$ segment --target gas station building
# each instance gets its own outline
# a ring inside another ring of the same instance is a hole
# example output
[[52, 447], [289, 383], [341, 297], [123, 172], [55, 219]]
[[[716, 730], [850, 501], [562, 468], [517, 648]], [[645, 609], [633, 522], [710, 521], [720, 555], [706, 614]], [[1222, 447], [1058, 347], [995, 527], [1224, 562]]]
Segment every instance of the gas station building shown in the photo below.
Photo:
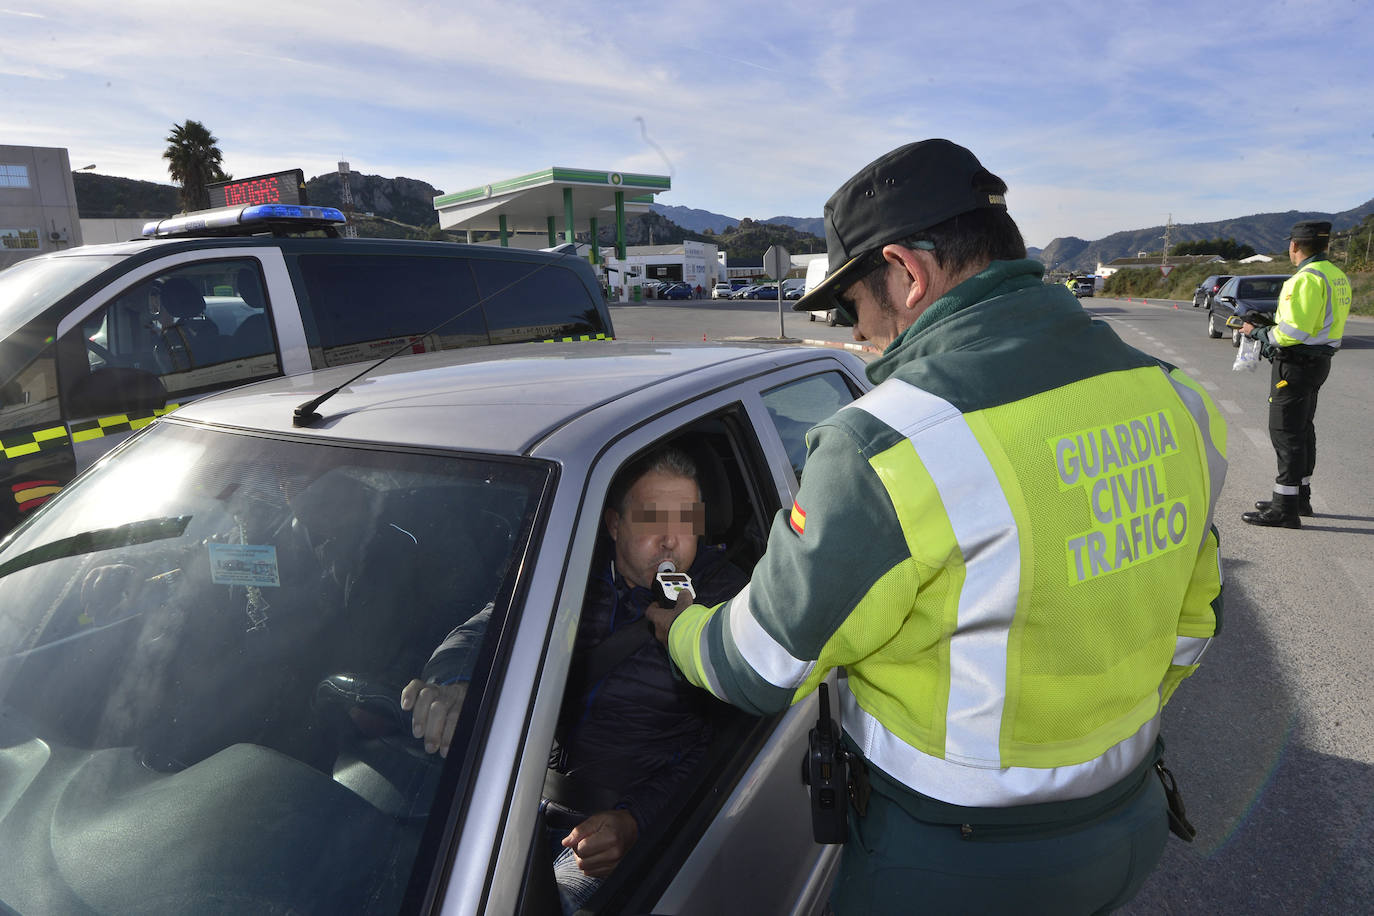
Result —
[[441, 229], [454, 230], [481, 231], [498, 233], [496, 244], [506, 247], [553, 247], [576, 243], [576, 232], [587, 232], [594, 241], [603, 225], [613, 225], [616, 239], [613, 249], [594, 244], [578, 246], [606, 280], [614, 298], [637, 298], [643, 279], [679, 279], [706, 289], [726, 271], [714, 244], [690, 241], [675, 245], [627, 247], [625, 239], [626, 215], [648, 213], [655, 194], [671, 190], [670, 176], [554, 167], [438, 197], [434, 201]]

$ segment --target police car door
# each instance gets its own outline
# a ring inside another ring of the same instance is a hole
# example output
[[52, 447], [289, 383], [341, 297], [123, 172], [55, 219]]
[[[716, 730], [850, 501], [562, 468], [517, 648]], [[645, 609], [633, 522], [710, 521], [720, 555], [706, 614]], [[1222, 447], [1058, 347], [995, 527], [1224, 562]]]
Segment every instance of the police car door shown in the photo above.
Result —
[[[191, 399], [248, 382], [307, 367], [299, 318], [280, 252], [274, 248], [247, 250], [200, 250], [173, 255], [130, 272], [68, 314], [59, 323], [58, 369], [63, 413], [77, 472], [132, 433]], [[294, 336], [300, 365], [284, 366], [278, 340]], [[285, 329], [274, 324], [274, 309], [291, 320]], [[269, 290], [278, 301], [269, 302]]]

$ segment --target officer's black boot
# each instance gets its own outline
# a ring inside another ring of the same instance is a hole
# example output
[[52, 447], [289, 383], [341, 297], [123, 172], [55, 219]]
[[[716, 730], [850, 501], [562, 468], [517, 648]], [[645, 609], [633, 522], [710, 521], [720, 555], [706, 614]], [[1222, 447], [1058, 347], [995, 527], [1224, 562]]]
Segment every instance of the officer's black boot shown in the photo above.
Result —
[[[1315, 513], [1312, 507], [1311, 498], [1311, 485], [1300, 485], [1298, 500], [1298, 515], [1306, 517], [1313, 517]], [[1255, 503], [1255, 509], [1263, 511], [1271, 507], [1271, 500], [1260, 500]]]
[[1256, 511], [1243, 513], [1242, 520], [1249, 524], [1266, 527], [1279, 527], [1297, 529], [1302, 527], [1298, 511], [1299, 496], [1275, 493], [1272, 499], [1264, 509]]

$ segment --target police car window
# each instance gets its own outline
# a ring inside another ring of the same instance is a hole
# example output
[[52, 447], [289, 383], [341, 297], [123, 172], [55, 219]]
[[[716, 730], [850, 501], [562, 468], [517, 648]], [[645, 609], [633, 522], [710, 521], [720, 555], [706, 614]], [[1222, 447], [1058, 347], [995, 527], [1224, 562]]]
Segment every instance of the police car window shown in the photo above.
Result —
[[574, 272], [561, 266], [519, 261], [490, 259], [473, 261], [479, 292], [485, 298], [483, 304], [493, 343], [558, 339], [605, 333], [600, 313], [586, 286]]
[[800, 481], [807, 451], [805, 434], [813, 426], [853, 400], [855, 394], [843, 377], [837, 372], [827, 372], [773, 388], [763, 393], [762, 398], [785, 447], [794, 472]]
[[64, 386], [69, 415], [79, 417], [163, 407], [159, 399], [172, 404], [177, 398], [277, 375], [280, 371], [261, 276], [255, 259], [235, 259], [187, 265], [134, 284], [89, 316], [63, 339]]
[[[473, 308], [477, 299], [471, 273], [466, 259], [445, 257], [367, 255], [354, 254], [304, 254], [297, 260], [307, 294], [302, 315], [316, 368], [379, 358], [409, 341], [413, 353], [487, 344], [489, 340], [480, 308]], [[436, 333], [427, 333], [449, 319]]]
[[0, 378], [0, 459], [18, 458], [38, 450], [40, 446], [32, 428], [37, 425], [49, 426], [60, 421], [55, 352], [55, 348], [49, 345], [34, 358], [11, 373], [7, 366], [5, 376]]

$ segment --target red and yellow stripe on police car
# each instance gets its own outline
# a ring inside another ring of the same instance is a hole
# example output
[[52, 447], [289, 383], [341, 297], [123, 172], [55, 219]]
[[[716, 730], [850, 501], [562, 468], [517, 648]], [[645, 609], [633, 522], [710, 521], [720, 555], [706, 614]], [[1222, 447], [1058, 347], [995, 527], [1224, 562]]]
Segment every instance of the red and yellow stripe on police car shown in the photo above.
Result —
[[12, 485], [11, 489], [15, 500], [18, 504], [18, 512], [26, 512], [42, 504], [61, 489], [61, 484], [55, 480], [32, 480]]

